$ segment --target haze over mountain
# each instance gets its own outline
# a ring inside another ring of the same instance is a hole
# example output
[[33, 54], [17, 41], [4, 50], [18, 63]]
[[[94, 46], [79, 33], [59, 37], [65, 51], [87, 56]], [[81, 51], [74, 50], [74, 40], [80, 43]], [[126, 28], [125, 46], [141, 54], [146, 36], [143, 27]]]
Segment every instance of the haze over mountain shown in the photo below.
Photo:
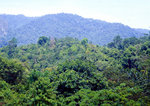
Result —
[[140, 37], [144, 35], [142, 30], [140, 30], [134, 29], [119, 23], [109, 23], [104, 21], [91, 19], [87, 18], [84, 18], [80, 16], [72, 14], [60, 13], [58, 14], [51, 14], [39, 17], [26, 17], [22, 15], [3, 15], [5, 14], [0, 15], [0, 45], [5, 44], [7, 40], [8, 41], [14, 37], [18, 40], [19, 45], [32, 43], [36, 43], [39, 37], [42, 36], [52, 37], [59, 38], [65, 37], [67, 36], [77, 38], [81, 40], [81, 39], [86, 38], [94, 44], [104, 45], [112, 41], [115, 36], [119, 35], [123, 38], [134, 37]]

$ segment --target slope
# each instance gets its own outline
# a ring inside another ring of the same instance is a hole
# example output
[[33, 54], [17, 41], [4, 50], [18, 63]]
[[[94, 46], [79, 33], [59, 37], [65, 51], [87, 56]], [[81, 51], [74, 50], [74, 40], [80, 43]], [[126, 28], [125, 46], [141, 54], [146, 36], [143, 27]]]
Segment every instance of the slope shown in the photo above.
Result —
[[7, 37], [10, 38], [16, 37], [18, 39], [18, 43], [22, 45], [23, 44], [36, 43], [38, 38], [41, 36], [53, 37], [60, 38], [68, 36], [80, 39], [87, 38], [94, 44], [96, 44], [103, 45], [108, 43], [111, 42], [114, 37], [114, 36], [119, 35], [123, 38], [134, 37], [132, 36], [138, 37], [143, 36], [143, 34], [129, 27], [119, 23], [109, 23], [104, 21], [91, 19], [84, 18], [80, 16], [71, 14], [59, 13], [61, 14], [53, 14], [47, 15], [33, 19], [32, 20], [28, 19], [27, 22], [24, 23], [20, 25], [12, 30], [8, 31]]

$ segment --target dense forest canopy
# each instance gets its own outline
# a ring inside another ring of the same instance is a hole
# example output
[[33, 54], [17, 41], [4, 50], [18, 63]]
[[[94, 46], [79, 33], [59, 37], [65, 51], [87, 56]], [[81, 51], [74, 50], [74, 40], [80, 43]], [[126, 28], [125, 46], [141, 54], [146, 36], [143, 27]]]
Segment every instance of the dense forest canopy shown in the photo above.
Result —
[[39, 38], [36, 44], [32, 44], [17, 46], [17, 39], [15, 38], [9, 41], [7, 46], [0, 48], [0, 105], [53, 105], [51, 106], [60, 105], [80, 106], [97, 105], [111, 106], [114, 105], [125, 105], [130, 106], [135, 105], [141, 105], [146, 106], [150, 105], [150, 39], [150, 35], [139, 38], [133, 37], [123, 39], [120, 35], [114, 37], [113, 41], [104, 46], [94, 45], [90, 43], [87, 38], [80, 40], [75, 38], [67, 37], [59, 39], [57, 38], [42, 36]]

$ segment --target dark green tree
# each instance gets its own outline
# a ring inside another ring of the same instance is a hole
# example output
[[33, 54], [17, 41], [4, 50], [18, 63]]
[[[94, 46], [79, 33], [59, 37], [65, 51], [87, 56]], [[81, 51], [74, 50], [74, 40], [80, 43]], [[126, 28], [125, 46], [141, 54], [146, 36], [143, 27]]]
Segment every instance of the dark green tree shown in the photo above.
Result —
[[17, 84], [21, 82], [23, 80], [25, 80], [25, 76], [26, 76], [28, 72], [27, 68], [24, 67], [22, 63], [16, 60], [10, 60], [0, 57], [0, 78], [1, 78], [7, 82], [7, 83], [12, 84]]
[[38, 44], [42, 46], [46, 44], [46, 42], [47, 44], [49, 40], [50, 39], [44, 36], [41, 36], [38, 41]]
[[85, 46], [86, 47], [88, 43], [88, 39], [86, 38], [85, 38], [81, 40], [81, 44]]
[[16, 51], [17, 43], [17, 39], [15, 38], [11, 38], [13, 39], [8, 42], [8, 47], [7, 45], [8, 49], [8, 53], [7, 53], [10, 58], [12, 58], [14, 55]]

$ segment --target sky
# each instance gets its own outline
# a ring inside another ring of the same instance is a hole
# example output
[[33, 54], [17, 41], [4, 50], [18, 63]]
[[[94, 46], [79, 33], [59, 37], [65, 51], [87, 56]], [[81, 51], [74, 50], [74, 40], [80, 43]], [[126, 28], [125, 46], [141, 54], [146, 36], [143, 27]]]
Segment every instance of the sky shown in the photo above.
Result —
[[0, 14], [22, 14], [26, 16], [41, 16], [47, 14], [66, 13], [71, 13], [79, 15], [86, 18], [90, 18], [103, 20], [109, 22], [115, 22], [124, 24], [129, 26], [133, 28], [141, 28], [150, 29], [150, 0], [0, 0]]

